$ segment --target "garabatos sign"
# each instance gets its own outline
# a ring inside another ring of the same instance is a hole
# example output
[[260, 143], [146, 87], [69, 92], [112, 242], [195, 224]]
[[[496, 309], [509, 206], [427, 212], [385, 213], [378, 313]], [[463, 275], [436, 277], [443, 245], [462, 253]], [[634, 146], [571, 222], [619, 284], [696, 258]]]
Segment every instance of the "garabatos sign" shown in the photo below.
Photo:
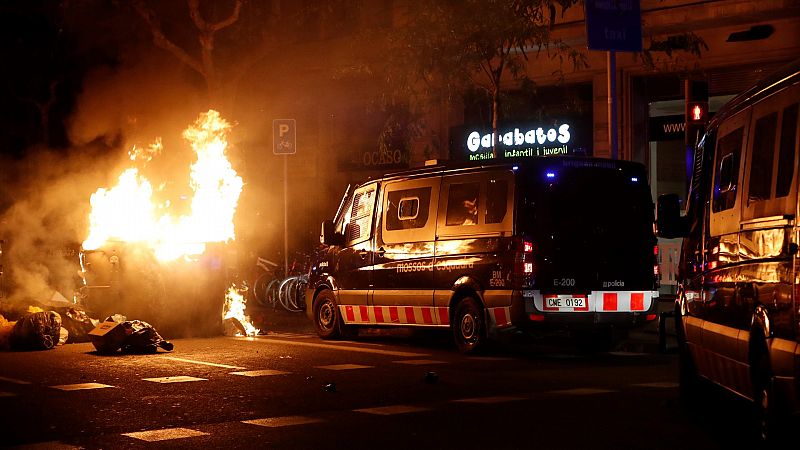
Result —
[[475, 161], [493, 159], [493, 143], [496, 148], [499, 158], [537, 157], [559, 155], [565, 155], [575, 153], [575, 149], [572, 145], [572, 131], [569, 123], [562, 124], [550, 127], [518, 127], [499, 133], [484, 133], [474, 130], [466, 132], [466, 147], [468, 151], [468, 160]]

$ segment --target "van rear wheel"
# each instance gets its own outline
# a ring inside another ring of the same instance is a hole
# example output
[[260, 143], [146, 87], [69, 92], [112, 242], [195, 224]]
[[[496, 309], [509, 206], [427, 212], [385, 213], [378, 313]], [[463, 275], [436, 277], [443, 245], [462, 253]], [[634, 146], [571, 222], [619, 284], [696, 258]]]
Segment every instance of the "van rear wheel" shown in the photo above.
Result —
[[465, 297], [458, 302], [451, 326], [455, 343], [459, 351], [466, 354], [474, 353], [481, 349], [485, 344], [486, 338], [486, 327], [483, 312], [477, 301], [471, 297]]
[[335, 339], [341, 337], [343, 328], [341, 316], [336, 301], [334, 293], [327, 289], [320, 292], [317, 296], [314, 302], [314, 321], [317, 333], [322, 339]]

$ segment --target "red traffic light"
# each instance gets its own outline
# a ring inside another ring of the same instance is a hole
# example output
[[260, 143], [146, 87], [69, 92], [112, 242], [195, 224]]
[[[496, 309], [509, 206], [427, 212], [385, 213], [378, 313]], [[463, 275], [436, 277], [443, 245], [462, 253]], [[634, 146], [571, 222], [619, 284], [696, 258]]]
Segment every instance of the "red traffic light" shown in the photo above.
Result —
[[707, 111], [708, 107], [706, 102], [687, 102], [686, 107], [686, 119], [687, 123], [706, 123], [708, 119], [707, 116]]

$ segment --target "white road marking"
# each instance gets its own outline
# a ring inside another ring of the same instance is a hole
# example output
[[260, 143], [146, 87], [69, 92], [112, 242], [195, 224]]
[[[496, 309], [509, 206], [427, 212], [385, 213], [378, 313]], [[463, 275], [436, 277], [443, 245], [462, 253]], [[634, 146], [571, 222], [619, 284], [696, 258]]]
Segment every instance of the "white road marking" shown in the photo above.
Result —
[[0, 397], [13, 397], [17, 395], [17, 394], [9, 392], [6, 392], [0, 391]]
[[98, 383], [82, 383], [78, 384], [61, 385], [51, 386], [52, 388], [61, 390], [65, 391], [86, 390], [90, 389], [113, 388], [114, 386]]
[[467, 403], [490, 404], [507, 402], [516, 401], [527, 400], [527, 397], [507, 396], [496, 396], [492, 397], [483, 397], [452, 400], [452, 402], [463, 403]]
[[391, 406], [380, 407], [359, 409], [353, 411], [360, 412], [369, 414], [380, 415], [391, 415], [412, 413], [425, 411], [429, 411], [431, 409], [427, 408], [414, 406], [402, 405], [395, 405]]
[[316, 366], [316, 368], [323, 369], [339, 371], [340, 370], [349, 370], [356, 369], [373, 368], [373, 366], [360, 365], [356, 364], [337, 364], [339, 365]]
[[301, 416], [285, 416], [283, 417], [276, 417], [243, 421], [242, 423], [250, 424], [265, 427], [278, 427], [298, 425], [323, 422], [323, 419]]
[[445, 364], [448, 362], [438, 360], [418, 359], [413, 360], [404, 360], [392, 361], [397, 364], [418, 365], [441, 364]]
[[208, 435], [207, 433], [185, 428], [168, 428], [170, 429], [165, 429], [145, 431], [140, 432], [124, 433], [121, 435], [148, 442], [153, 442], [201, 436]]
[[245, 367], [235, 366], [223, 364], [200, 361], [181, 358], [168, 356], [165, 356], [161, 358], [165, 359], [194, 364], [204, 365], [224, 368], [231, 369], [246, 369]]
[[640, 352], [618, 351], [611, 351], [613, 352], [608, 352], [609, 355], [620, 356], [646, 356], [649, 354], [647, 353]]
[[266, 369], [264, 370], [242, 371], [238, 372], [230, 372], [231, 375], [236, 375], [250, 377], [270, 376], [275, 375], [280, 375], [289, 374], [290, 372], [281, 371], [277, 370]]
[[617, 391], [605, 389], [593, 388], [576, 388], [572, 389], [549, 391], [545, 393], [550, 394], [555, 394], [578, 395], [589, 395], [618, 392]]
[[506, 357], [502, 357], [482, 356], [474, 356], [466, 358], [470, 360], [485, 361], [507, 361], [514, 360], [514, 358]]
[[146, 378], [142, 380], [147, 381], [161, 383], [173, 383], [184, 382], [203, 381], [207, 381], [207, 379], [188, 376], [169, 376], [171, 377], [151, 378]]
[[48, 442], [41, 442], [11, 447], [12, 449], [17, 450], [80, 450], [83, 448], [70, 445], [57, 441], [50, 441]]
[[308, 342], [293, 341], [265, 338], [260, 338], [255, 340], [255, 342], [274, 343], [279, 343], [287, 345], [292, 345], [343, 351], [377, 354], [411, 358], [418, 357], [425, 357], [431, 355], [425, 354], [408, 352], [384, 350], [379, 349], [359, 347], [355, 346], [327, 344]]
[[666, 389], [674, 388], [678, 388], [680, 384], [673, 382], [653, 382], [649, 383], [645, 383], [633, 384], [633, 386], [643, 387], [662, 388], [668, 388]]
[[3, 381], [16, 384], [25, 385], [29, 385], [33, 383], [26, 381], [12, 378], [4, 377], [0, 377], [0, 381]]

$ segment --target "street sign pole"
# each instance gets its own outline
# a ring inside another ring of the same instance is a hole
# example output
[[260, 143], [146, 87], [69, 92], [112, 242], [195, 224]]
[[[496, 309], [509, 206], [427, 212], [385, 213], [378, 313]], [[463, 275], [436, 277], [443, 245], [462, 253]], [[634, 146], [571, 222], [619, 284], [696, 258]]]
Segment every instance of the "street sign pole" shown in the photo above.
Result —
[[285, 277], [289, 277], [288, 252], [288, 155], [296, 153], [296, 124], [294, 119], [275, 119], [273, 122], [273, 152], [274, 154], [283, 156], [283, 177], [284, 217], [284, 269]]
[[617, 106], [616, 83], [616, 53], [613, 49], [607, 52], [608, 104], [609, 128], [608, 139], [611, 156], [612, 159], [618, 159], [618, 145], [617, 122]]

